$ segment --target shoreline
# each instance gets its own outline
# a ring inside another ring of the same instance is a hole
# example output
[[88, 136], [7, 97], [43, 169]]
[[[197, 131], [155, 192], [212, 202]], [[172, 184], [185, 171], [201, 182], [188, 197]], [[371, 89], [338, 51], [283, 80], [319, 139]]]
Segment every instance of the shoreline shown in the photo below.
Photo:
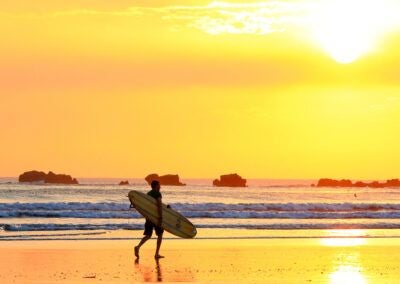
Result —
[[5, 283], [140, 283], [148, 282], [185, 283], [197, 282], [202, 283], [346, 283], [397, 283], [400, 279], [400, 269], [398, 265], [400, 258], [400, 238], [361, 238], [357, 237], [347, 238], [273, 239], [184, 239], [164, 240], [161, 251], [166, 258], [156, 262], [153, 257], [156, 241], [154, 237], [142, 247], [140, 261], [135, 261], [132, 247], [138, 243], [138, 239], [117, 241], [113, 240], [87, 240], [21, 241], [0, 242], [0, 282]]
[[[182, 239], [166, 232], [163, 239], [170, 241], [217, 240], [252, 240], [287, 239], [291, 240], [302, 239], [357, 239], [393, 239], [400, 238], [400, 229], [307, 229], [279, 230], [249, 229], [215, 228], [209, 229], [199, 228], [197, 236], [193, 239]], [[72, 230], [70, 231], [37, 231], [15, 232], [8, 232], [0, 231], [0, 243], [5, 242], [27, 242], [32, 241], [34, 242], [47, 241], [132, 241], [141, 239], [143, 230], [116, 230], [112, 231], [98, 230], [84, 230], [76, 231]]]

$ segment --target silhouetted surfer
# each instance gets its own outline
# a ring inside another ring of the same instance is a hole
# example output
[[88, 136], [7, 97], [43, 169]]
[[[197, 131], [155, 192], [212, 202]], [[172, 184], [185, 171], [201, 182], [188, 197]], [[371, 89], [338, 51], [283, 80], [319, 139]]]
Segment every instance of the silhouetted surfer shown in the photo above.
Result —
[[162, 195], [160, 191], [161, 187], [159, 181], [153, 180], [151, 183], [151, 190], [147, 194], [157, 200], [157, 204], [158, 214], [159, 218], [157, 224], [152, 223], [150, 220], [146, 219], [145, 225], [145, 229], [143, 234], [144, 236], [138, 245], [134, 249], [136, 258], [139, 258], [139, 252], [140, 248], [145, 242], [151, 238], [153, 230], [154, 229], [158, 237], [157, 241], [157, 245], [155, 255], [156, 260], [157, 259], [165, 257], [161, 255], [160, 256], [159, 251], [161, 246], [164, 229], [161, 227], [162, 221]]

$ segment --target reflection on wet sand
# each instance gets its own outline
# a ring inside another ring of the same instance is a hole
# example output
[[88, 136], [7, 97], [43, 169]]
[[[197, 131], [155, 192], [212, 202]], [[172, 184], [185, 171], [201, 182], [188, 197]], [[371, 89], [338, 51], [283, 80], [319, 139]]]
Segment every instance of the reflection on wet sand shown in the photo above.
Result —
[[162, 282], [162, 273], [161, 266], [159, 260], [160, 259], [156, 259], [156, 268], [157, 278], [157, 282]]
[[165, 274], [165, 278], [164, 280], [162, 269], [162, 265], [160, 259], [155, 259], [155, 266], [151, 266], [147, 264], [145, 265], [141, 265], [139, 259], [135, 259], [135, 271], [141, 274], [143, 283], [144, 282], [190, 282], [194, 281], [194, 277], [192, 272], [190, 268], [184, 269], [177, 269], [167, 265], [167, 269]]
[[358, 246], [366, 244], [366, 239], [364, 238], [366, 234], [365, 230], [353, 229], [341, 230], [337, 229], [335, 230], [326, 230], [325, 232], [328, 237], [329, 238], [325, 238], [321, 239], [321, 244], [325, 246], [330, 246], [347, 247]]
[[366, 283], [366, 280], [361, 271], [361, 268], [356, 266], [348, 265], [345, 265], [337, 267], [336, 271], [332, 272], [329, 276], [329, 279], [331, 284], [362, 284]]
[[150, 266], [140, 265], [140, 262], [138, 258], [136, 259], [135, 260], [135, 270], [138, 272], [142, 275], [143, 282], [154, 282], [153, 277], [153, 271], [151, 267]]
[[363, 245], [366, 243], [366, 239], [362, 238], [327, 238], [321, 240], [321, 244], [325, 245], [326, 246], [345, 247], [349, 247]]
[[[329, 284], [362, 284], [366, 283], [366, 279], [362, 272], [362, 267], [361, 263], [359, 259], [359, 252], [350, 249], [346, 249], [337, 253], [333, 259], [333, 269], [329, 276]], [[320, 243], [325, 246], [336, 247], [347, 247], [345, 248], [361, 246], [366, 244], [366, 238], [353, 238], [333, 238], [321, 239]], [[349, 236], [351, 236], [351, 230], [349, 230]], [[355, 236], [359, 232], [354, 232]]]

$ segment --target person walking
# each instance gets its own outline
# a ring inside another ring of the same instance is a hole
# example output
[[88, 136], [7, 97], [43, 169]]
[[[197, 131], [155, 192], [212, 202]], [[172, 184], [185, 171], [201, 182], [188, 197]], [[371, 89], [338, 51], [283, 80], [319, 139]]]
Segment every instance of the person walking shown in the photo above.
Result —
[[150, 220], [146, 219], [144, 233], [143, 232], [144, 237], [141, 240], [138, 245], [134, 247], [134, 251], [136, 258], [139, 258], [139, 253], [141, 246], [147, 242], [151, 237], [154, 229], [157, 236], [157, 243], [155, 255], [155, 259], [165, 258], [161, 255], [159, 253], [161, 247], [164, 229], [161, 227], [162, 223], [162, 195], [160, 191], [161, 187], [159, 181], [153, 180], [151, 183], [151, 190], [147, 194], [152, 197], [157, 201], [158, 216], [159, 216], [157, 224], [152, 223]]

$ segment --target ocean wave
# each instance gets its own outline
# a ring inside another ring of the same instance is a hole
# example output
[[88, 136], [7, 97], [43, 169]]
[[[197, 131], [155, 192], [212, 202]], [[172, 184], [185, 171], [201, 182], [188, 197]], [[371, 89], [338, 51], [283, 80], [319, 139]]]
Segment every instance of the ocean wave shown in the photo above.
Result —
[[[286, 223], [264, 224], [197, 224], [196, 228], [220, 228], [243, 229], [287, 230], [304, 229], [400, 229], [400, 223], [383, 222], [369, 223], [346, 223], [344, 224], [339, 222], [335, 223]], [[0, 229], [4, 231], [11, 232], [43, 231], [60, 231], [79, 230], [83, 231], [98, 230], [143, 230], [143, 224], [118, 223], [114, 224], [113, 223], [105, 224], [61, 224], [43, 223], [41, 224], [4, 224], [0, 225]]]
[[[267, 212], [253, 211], [243, 211], [226, 210], [222, 211], [179, 211], [188, 218], [212, 218], [235, 219], [396, 219], [400, 218], [400, 211], [382, 211], [378, 212], [372, 211], [340, 212], [309, 212], [305, 211], [293, 212], [265, 211]], [[135, 219], [139, 218], [143, 218], [140, 214], [133, 210], [119, 211], [111, 211], [63, 210], [52, 211], [38, 210], [29, 211], [27, 210], [15, 210], [13, 211], [0, 211], [0, 218], [70, 218], [103, 219], [127, 219], [131, 218]]]
[[7, 231], [13, 232], [18, 231], [57, 231], [80, 230], [116, 230], [118, 229], [133, 230], [143, 229], [143, 224], [132, 224], [126, 223], [120, 224], [122, 223], [110, 224], [60, 224], [46, 223], [38, 224], [1, 224], [0, 229]]
[[62, 210], [76, 210], [109, 211], [126, 211], [129, 207], [129, 203], [101, 202], [97, 203], [85, 202], [53, 202], [43, 203], [39, 202], [35, 203], [21, 203], [18, 202], [14, 203], [0, 203], [0, 211], [15, 210], [24, 210], [28, 211], [35, 210], [53, 211]]
[[31, 210], [33, 211], [25, 210], [15, 210], [13, 211], [0, 211], [0, 218], [26, 218], [30, 217], [45, 218], [78, 218], [101, 219], [116, 219], [139, 218], [143, 218], [140, 214], [134, 211], [98, 211], [76, 210], [53, 210], [49, 211], [43, 210]]
[[[216, 203], [172, 203], [172, 208], [180, 212], [185, 216], [189, 218], [220, 218], [287, 219], [356, 219], [364, 218], [373, 219], [395, 219], [400, 218], [400, 204], [392, 203], [277, 203], [240, 203], [236, 204]], [[0, 218], [24, 218], [28, 217], [49, 218], [91, 218], [114, 219], [142, 218], [136, 210], [129, 209], [129, 203], [103, 202], [98, 203], [84, 202], [51, 202], [49, 203], [0, 203]]]
[[[310, 212], [333, 212], [356, 211], [381, 211], [385, 210], [400, 211], [400, 203], [237, 203], [233, 204], [221, 203], [173, 203], [169, 205], [174, 209], [180, 211], [223, 211], [227, 210], [238, 211], [272, 211], [295, 212], [299, 211]], [[92, 202], [71, 202], [27, 203], [0, 203], [0, 211], [19, 210], [42, 210], [46, 211], [69, 210], [102, 211], [127, 211], [129, 208], [129, 202], [124, 203], [108, 202], [90, 203]]]

